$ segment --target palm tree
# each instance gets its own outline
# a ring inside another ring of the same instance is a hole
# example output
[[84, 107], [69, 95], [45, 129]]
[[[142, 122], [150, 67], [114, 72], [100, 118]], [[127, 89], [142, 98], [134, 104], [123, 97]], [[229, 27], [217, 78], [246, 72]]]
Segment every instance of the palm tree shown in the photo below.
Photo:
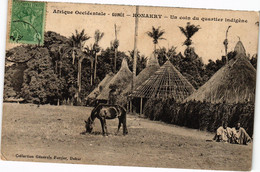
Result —
[[227, 54], [228, 48], [228, 32], [231, 27], [232, 26], [228, 26], [227, 30], [226, 31], [226, 37], [223, 43], [225, 48], [225, 51], [226, 63], [228, 63], [228, 52]]
[[80, 32], [79, 33], [77, 29], [75, 32], [77, 32], [70, 37], [70, 43], [69, 41], [70, 48], [66, 51], [71, 53], [73, 61], [72, 63], [74, 64], [75, 62], [75, 58], [78, 62], [78, 72], [77, 81], [78, 89], [77, 98], [77, 102], [81, 102], [80, 96], [81, 88], [81, 75], [82, 61], [86, 58], [88, 58], [84, 52], [85, 52], [84, 45], [85, 41], [89, 40], [91, 38], [86, 34], [84, 29]]
[[148, 30], [147, 35], [153, 39], [154, 47], [154, 54], [156, 50], [156, 45], [157, 45], [159, 40], [164, 40], [166, 39], [162, 37], [165, 33], [165, 31], [164, 30], [160, 30], [160, 26], [157, 28], [156, 29], [153, 25], [152, 27], [152, 31], [149, 31]]
[[78, 30], [74, 31], [77, 33], [71, 35], [70, 40], [70, 44], [72, 51], [73, 65], [74, 63], [76, 58], [78, 58], [78, 60], [82, 57], [84, 56], [82, 56], [84, 49], [84, 45], [85, 41], [89, 40], [91, 38], [85, 34], [85, 30], [83, 29], [79, 34]]
[[91, 64], [90, 75], [90, 84], [92, 87], [93, 83], [93, 74], [94, 62], [94, 58], [95, 54], [94, 45], [90, 44], [90, 46], [86, 46], [84, 49], [84, 53], [85, 57], [87, 57]]
[[182, 44], [187, 46], [187, 49], [189, 49], [189, 48], [192, 43], [191, 37], [197, 32], [200, 30], [198, 29], [201, 29], [199, 25], [196, 26], [192, 24], [191, 26], [190, 22], [188, 22], [185, 28], [179, 26], [180, 29], [183, 34], [185, 35], [186, 39], [184, 43]]
[[99, 42], [103, 37], [104, 36], [104, 32], [99, 32], [101, 31], [97, 30], [96, 29], [94, 37], [95, 41], [93, 49], [95, 50], [95, 59], [94, 74], [94, 82], [96, 78], [97, 64], [97, 56], [100, 51]]
[[119, 29], [116, 24], [114, 24], [115, 34], [115, 39], [112, 43], [115, 53], [114, 59], [114, 63], [113, 72], [116, 73], [116, 63], [118, 50], [119, 44], [119, 40], [117, 39], [117, 35], [119, 31]]

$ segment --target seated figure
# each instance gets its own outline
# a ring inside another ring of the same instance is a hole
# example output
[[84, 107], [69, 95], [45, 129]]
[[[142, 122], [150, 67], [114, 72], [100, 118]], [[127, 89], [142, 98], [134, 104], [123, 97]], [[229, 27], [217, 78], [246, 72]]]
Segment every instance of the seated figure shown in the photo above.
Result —
[[216, 140], [218, 142], [226, 142], [230, 143], [231, 142], [232, 134], [232, 129], [229, 127], [227, 127], [227, 123], [224, 122], [222, 125], [223, 126], [221, 126], [217, 129], [216, 134], [214, 138], [214, 140]]
[[250, 141], [251, 143], [251, 139], [250, 137], [247, 133], [244, 128], [241, 127], [239, 121], [236, 126], [237, 127], [233, 127], [232, 130], [232, 143], [238, 144], [242, 144], [247, 145]]

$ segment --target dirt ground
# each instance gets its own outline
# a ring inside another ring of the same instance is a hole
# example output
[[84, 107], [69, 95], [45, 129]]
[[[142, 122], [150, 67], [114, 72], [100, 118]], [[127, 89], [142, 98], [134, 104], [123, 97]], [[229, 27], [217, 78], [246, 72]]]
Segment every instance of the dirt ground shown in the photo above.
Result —
[[127, 120], [127, 124], [129, 133], [126, 137], [122, 135], [122, 128], [119, 135], [114, 134], [117, 128], [118, 120], [116, 119], [107, 121], [110, 134], [107, 138], [101, 135], [101, 128], [99, 120], [95, 120], [94, 133], [85, 135], [79, 134], [85, 130], [84, 125], [84, 120], [87, 120], [92, 108], [88, 107], [58, 106], [52, 106], [48, 105], [40, 106], [29, 104], [18, 104], [4, 103], [3, 107], [2, 140], [1, 149], [2, 159], [18, 161], [58, 162], [65, 163], [92, 164], [126, 166], [136, 166], [153, 167], [205, 169], [226, 170], [250, 170], [252, 158], [252, 143], [247, 146], [241, 145], [234, 145], [225, 143], [207, 142], [214, 137], [212, 133], [185, 128], [145, 119], [132, 115], [128, 115]]

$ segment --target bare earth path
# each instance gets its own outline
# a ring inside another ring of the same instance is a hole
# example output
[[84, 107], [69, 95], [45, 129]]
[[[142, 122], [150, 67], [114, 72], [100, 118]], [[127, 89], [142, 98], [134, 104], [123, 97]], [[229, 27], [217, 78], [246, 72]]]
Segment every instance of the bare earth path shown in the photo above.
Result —
[[99, 120], [95, 120], [94, 133], [85, 135], [79, 134], [85, 130], [84, 126], [84, 122], [88, 117], [92, 109], [91, 107], [55, 106], [50, 106], [46, 105], [38, 107], [36, 105], [24, 104], [10, 104], [4, 103], [3, 115], [2, 142], [1, 147], [2, 159], [21, 161], [31, 161], [72, 163], [133, 166], [165, 167], [184, 168], [214, 169], [223, 170], [248, 170], [251, 168], [252, 152], [252, 144], [246, 146], [212, 142], [206, 142], [207, 139], [212, 139], [214, 134], [206, 132], [180, 127], [136, 117], [128, 114], [127, 124], [129, 132], [128, 136], [122, 136], [122, 128], [119, 135], [115, 136], [114, 133], [116, 131], [118, 120], [108, 120], [108, 129], [111, 134], [107, 137], [100, 136], [101, 129]]

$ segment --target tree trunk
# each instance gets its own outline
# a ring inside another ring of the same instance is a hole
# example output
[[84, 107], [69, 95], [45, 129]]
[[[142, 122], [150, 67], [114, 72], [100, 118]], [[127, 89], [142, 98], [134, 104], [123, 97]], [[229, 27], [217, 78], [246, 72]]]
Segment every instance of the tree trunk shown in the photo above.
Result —
[[77, 101], [78, 103], [81, 102], [80, 96], [81, 88], [81, 64], [82, 60], [80, 58], [78, 61], [78, 92]]
[[156, 44], [154, 44], [154, 58], [156, 54]]
[[95, 53], [95, 60], [94, 73], [94, 83], [96, 79], [97, 65], [97, 59], [98, 61], [97, 57], [97, 53]]
[[55, 64], [55, 74], [58, 74], [58, 61], [56, 59]]
[[116, 67], [117, 53], [118, 52], [117, 48], [115, 48], [115, 52], [114, 63], [114, 73], [116, 73]]
[[92, 58], [91, 61], [91, 70], [90, 74], [91, 72], [90, 81], [91, 87], [93, 84], [93, 69], [94, 63], [93, 65], [94, 62]]
[[[133, 69], [132, 84], [132, 89], [131, 87], [132, 93], [135, 88], [136, 71], [137, 61], [137, 57], [138, 49], [137, 51], [138, 37], [138, 17], [136, 17], [135, 20], [135, 29], [134, 44], [134, 50], [133, 65]], [[140, 7], [136, 6], [136, 14], [140, 13], [139, 12], [139, 8]]]
[[61, 79], [61, 74], [62, 66], [62, 62], [60, 60], [59, 67], [59, 75], [58, 75]]

